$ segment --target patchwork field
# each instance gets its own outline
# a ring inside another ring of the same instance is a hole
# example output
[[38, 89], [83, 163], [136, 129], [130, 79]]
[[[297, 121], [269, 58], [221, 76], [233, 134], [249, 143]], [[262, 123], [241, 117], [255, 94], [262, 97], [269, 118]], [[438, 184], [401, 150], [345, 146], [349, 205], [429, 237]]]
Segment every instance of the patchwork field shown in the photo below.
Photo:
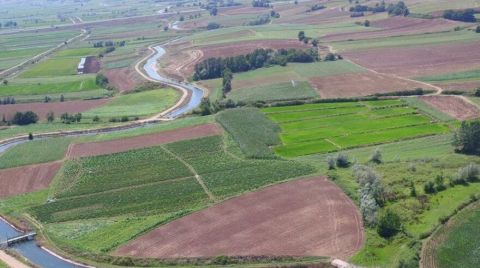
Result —
[[[238, 197], [164, 225], [138, 238], [116, 250], [114, 254], [153, 258], [196, 257], [209, 257], [222, 255], [233, 256], [251, 256], [255, 255], [276, 256], [330, 256], [346, 258], [361, 247], [364, 239], [361, 218], [354, 204], [332, 183], [324, 177], [298, 180], [274, 186]], [[318, 222], [322, 222], [322, 228], [318, 228]], [[193, 242], [191, 237], [197, 237]]]
[[282, 131], [280, 135], [283, 145], [276, 147], [275, 151], [280, 155], [289, 157], [317, 153], [323, 153], [361, 146], [391, 142], [415, 137], [445, 133], [449, 129], [444, 125], [433, 121], [429, 117], [419, 113], [416, 109], [409, 107], [401, 100], [394, 100], [321, 104], [310, 104], [294, 106], [266, 108], [262, 110], [269, 118], [280, 125]]

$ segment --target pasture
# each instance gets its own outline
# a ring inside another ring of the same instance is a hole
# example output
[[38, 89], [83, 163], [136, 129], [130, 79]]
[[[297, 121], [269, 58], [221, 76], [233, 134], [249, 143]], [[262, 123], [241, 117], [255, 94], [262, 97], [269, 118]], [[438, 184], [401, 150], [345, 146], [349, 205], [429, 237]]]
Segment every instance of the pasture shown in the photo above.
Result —
[[283, 145], [275, 147], [275, 152], [286, 157], [290, 157], [318, 153], [324, 153], [369, 145], [380, 144], [418, 137], [439, 134], [448, 132], [448, 128], [441, 123], [433, 122], [431, 118], [419, 113], [416, 109], [409, 107], [401, 100], [395, 100], [318, 104], [311, 104], [294, 106], [266, 108], [262, 110], [269, 118], [280, 125], [281, 131], [280, 135]]

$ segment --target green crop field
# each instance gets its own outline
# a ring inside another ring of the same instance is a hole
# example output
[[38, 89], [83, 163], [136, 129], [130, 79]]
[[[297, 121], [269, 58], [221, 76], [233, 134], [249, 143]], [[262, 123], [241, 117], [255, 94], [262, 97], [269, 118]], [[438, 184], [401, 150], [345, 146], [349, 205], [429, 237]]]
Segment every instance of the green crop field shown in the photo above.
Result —
[[0, 96], [36, 95], [55, 94], [67, 94], [73, 92], [77, 92], [95, 90], [100, 88], [95, 82], [95, 75], [89, 75], [75, 76], [59, 76], [48, 78], [23, 78], [15, 79], [9, 82], [8, 85], [0, 85]]
[[389, 100], [385, 101], [327, 104], [314, 104], [284, 107], [267, 108], [262, 110], [270, 119], [279, 124], [282, 130], [280, 135], [284, 145], [275, 147], [276, 152], [283, 156], [291, 157], [316, 153], [322, 153], [368, 145], [386, 143], [421, 136], [433, 135], [448, 132], [448, 128], [443, 124], [431, 122], [431, 118], [419, 113], [414, 109], [405, 105], [402, 100]]
[[105, 105], [88, 111], [83, 114], [86, 118], [91, 118], [95, 116], [105, 119], [115, 118], [119, 119], [124, 116], [130, 117], [145, 117], [149, 115], [157, 114], [172, 106], [180, 98], [180, 94], [177, 90], [170, 88], [164, 88], [156, 90], [151, 90], [137, 93], [125, 94], [114, 98]]
[[418, 77], [415, 79], [427, 82], [438, 83], [460, 82], [473, 81], [478, 81], [480, 78], [480, 70], [476, 69], [475, 70], [465, 71], [446, 74], [433, 76]]
[[445, 238], [446, 239], [437, 246], [435, 258], [440, 268], [455, 267], [475, 267], [480, 265], [480, 259], [478, 255], [479, 243], [480, 239], [478, 229], [478, 225], [480, 222], [480, 207], [478, 201], [477, 204], [472, 207], [466, 209], [455, 216], [452, 223], [448, 227], [444, 226], [440, 231]]
[[11, 149], [1, 154], [0, 155], [0, 169], [8, 168], [32, 164], [42, 163], [59, 160], [64, 157], [68, 146], [72, 140], [69, 136], [64, 138], [56, 138], [53, 143], [49, 140], [36, 140], [18, 145]]

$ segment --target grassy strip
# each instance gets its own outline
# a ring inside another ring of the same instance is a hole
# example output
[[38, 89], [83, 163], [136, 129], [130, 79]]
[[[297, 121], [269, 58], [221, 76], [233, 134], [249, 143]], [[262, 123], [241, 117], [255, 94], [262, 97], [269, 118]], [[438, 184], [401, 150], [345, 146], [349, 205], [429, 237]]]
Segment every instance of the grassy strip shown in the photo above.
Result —
[[274, 156], [269, 147], [280, 143], [278, 136], [279, 128], [276, 124], [272, 122], [256, 109], [252, 108], [240, 108], [227, 110], [217, 115], [217, 120], [232, 136], [239, 146], [242, 151], [247, 157], [256, 158], [270, 158]]

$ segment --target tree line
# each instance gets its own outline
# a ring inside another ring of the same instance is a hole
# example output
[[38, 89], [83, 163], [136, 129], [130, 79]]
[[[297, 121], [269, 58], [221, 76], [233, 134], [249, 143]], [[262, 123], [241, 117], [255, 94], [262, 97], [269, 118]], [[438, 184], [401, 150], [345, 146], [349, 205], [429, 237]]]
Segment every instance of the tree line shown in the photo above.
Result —
[[195, 71], [193, 77], [195, 81], [222, 77], [225, 69], [229, 69], [232, 73], [243, 72], [260, 68], [272, 65], [279, 65], [284, 66], [289, 62], [302, 62], [306, 63], [320, 60], [316, 49], [280, 49], [275, 51], [271, 49], [255, 49], [252, 53], [232, 57], [220, 58], [209, 58], [195, 65]]
[[448, 10], [444, 11], [443, 17], [446, 19], [458, 21], [469, 22], [476, 22], [477, 20], [475, 16], [475, 10], [473, 9], [468, 9], [464, 10]]

